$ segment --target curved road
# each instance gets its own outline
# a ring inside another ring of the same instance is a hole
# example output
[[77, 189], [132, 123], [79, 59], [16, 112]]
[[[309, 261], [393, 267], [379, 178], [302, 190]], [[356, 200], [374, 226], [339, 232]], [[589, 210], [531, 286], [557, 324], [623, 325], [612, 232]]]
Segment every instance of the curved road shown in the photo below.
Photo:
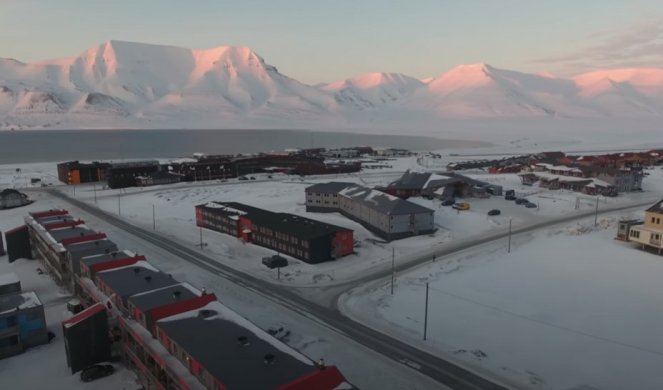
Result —
[[[249, 289], [314, 321], [371, 349], [420, 372], [453, 389], [507, 389], [503, 385], [499, 384], [448, 361], [411, 346], [395, 338], [370, 328], [343, 315], [337, 308], [338, 298], [345, 292], [359, 285], [390, 276], [392, 272], [390, 267], [353, 280], [329, 287], [324, 306], [314, 302], [297, 293], [307, 288], [294, 289], [274, 284], [228, 267], [194, 249], [173, 241], [157, 233], [136, 226], [114, 215], [99, 209], [94, 206], [72, 198], [56, 190], [50, 189], [50, 194], [67, 202], [74, 206], [175, 255], [186, 261], [245, 288]], [[441, 248], [420, 253], [404, 262], [400, 262], [394, 271], [399, 272], [430, 261], [434, 255], [439, 260], [446, 256], [480, 245], [506, 238], [510, 232], [502, 231], [487, 235], [480, 239], [472, 238], [452, 243]], [[523, 226], [512, 230], [512, 235], [520, 234], [562, 223], [584, 218], [594, 215], [595, 211], [588, 211]], [[653, 201], [646, 201], [602, 209], [599, 213], [605, 213], [649, 205]]]

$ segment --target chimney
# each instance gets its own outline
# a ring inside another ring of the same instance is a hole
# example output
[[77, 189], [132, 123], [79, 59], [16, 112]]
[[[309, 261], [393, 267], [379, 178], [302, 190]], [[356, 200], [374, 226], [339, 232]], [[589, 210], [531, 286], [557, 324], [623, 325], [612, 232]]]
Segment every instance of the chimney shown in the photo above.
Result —
[[173, 297], [176, 301], [177, 300], [180, 298], [181, 294], [182, 293], [178, 290], [177, 290], [173, 292]]
[[145, 276], [145, 278], [144, 278], [146, 282], [149, 282], [147, 283], [151, 282], [152, 277], [148, 275], [149, 276]]
[[266, 365], [270, 365], [274, 363], [275, 359], [275, 357], [273, 354], [269, 353], [268, 353], [264, 355], [264, 362]]
[[248, 346], [249, 344], [249, 340], [247, 336], [242, 335], [237, 338], [238, 343], [243, 346]]
[[140, 267], [135, 267], [134, 269], [134, 273], [136, 274], [140, 273]]

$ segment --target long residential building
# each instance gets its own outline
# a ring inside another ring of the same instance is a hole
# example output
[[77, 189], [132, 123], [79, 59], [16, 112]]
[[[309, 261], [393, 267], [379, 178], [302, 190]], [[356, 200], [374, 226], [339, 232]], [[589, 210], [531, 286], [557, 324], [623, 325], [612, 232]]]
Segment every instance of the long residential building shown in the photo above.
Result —
[[331, 182], [317, 184], [306, 188], [306, 210], [310, 212], [339, 212], [346, 217], [358, 222], [378, 236], [389, 241], [422, 234], [429, 234], [435, 231], [434, 222], [434, 210], [419, 205], [386, 193], [351, 183]]
[[246, 242], [250, 242], [302, 260], [312, 264], [332, 260], [353, 253], [353, 230], [334, 225], [287, 213], [277, 213], [235, 202], [211, 202], [196, 206], [196, 226], [204, 227], [240, 238]]
[[[76, 286], [70, 290], [76, 293], [84, 309], [62, 323], [67, 361], [73, 374], [91, 364], [120, 358], [137, 373], [139, 382], [146, 389], [169, 390], [273, 389], [288, 390], [312, 389], [329, 390], [340, 388], [353, 389], [336, 367], [314, 362], [218, 302], [215, 295], [179, 281], [150, 264], [144, 257], [128, 251], [112, 251], [106, 248], [95, 254], [78, 259], [78, 271], [74, 270], [73, 259], [87, 251], [77, 251], [75, 256], [70, 252], [72, 244], [66, 245], [67, 239], [97, 236], [97, 241], [108, 239], [75, 220], [64, 210], [51, 210], [43, 213], [33, 213], [26, 219], [26, 226], [13, 230], [9, 240], [12, 253], [27, 253], [41, 258], [52, 276], [69, 288], [72, 279]], [[2, 303], [0, 299], [0, 313], [5, 314]], [[38, 305], [38, 299], [30, 296], [33, 302]], [[73, 237], [62, 231], [72, 231]], [[48, 229], [55, 222], [57, 228]]]

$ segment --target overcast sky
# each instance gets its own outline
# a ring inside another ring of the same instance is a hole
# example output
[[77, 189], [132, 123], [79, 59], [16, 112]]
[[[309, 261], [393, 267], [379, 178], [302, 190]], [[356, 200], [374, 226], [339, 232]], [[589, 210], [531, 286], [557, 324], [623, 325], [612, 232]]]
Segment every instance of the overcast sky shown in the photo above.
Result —
[[435, 76], [459, 64], [485, 62], [497, 67], [530, 72], [550, 72], [563, 76], [601, 68], [635, 66], [663, 67], [663, 0], [413, 0], [409, 1], [371, 0], [190, 0], [186, 1], [148, 0], [0, 0], [0, 57], [14, 58], [26, 62], [77, 55], [89, 48], [111, 39], [172, 45], [200, 49], [226, 45], [248, 46], [285, 74], [310, 84], [338, 80], [373, 71], [399, 72], [420, 78]]

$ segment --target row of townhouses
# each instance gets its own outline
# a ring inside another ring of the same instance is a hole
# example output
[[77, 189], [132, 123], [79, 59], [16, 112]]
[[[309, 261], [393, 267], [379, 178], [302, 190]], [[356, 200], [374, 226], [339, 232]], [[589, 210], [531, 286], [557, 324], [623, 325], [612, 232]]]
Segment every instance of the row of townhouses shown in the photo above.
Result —
[[81, 311], [62, 323], [67, 363], [73, 374], [91, 364], [120, 358], [136, 371], [144, 389], [174, 389], [179, 390], [202, 389], [275, 389], [290, 390], [352, 388], [337, 368], [313, 361], [256, 326], [218, 301], [215, 295], [181, 281], [153, 266], [145, 257], [126, 250], [121, 250], [102, 233], [96, 232], [80, 220], [74, 218], [64, 209], [29, 214], [24, 225], [6, 233], [9, 261], [23, 257], [40, 259], [56, 281], [74, 293], [81, 302]]

